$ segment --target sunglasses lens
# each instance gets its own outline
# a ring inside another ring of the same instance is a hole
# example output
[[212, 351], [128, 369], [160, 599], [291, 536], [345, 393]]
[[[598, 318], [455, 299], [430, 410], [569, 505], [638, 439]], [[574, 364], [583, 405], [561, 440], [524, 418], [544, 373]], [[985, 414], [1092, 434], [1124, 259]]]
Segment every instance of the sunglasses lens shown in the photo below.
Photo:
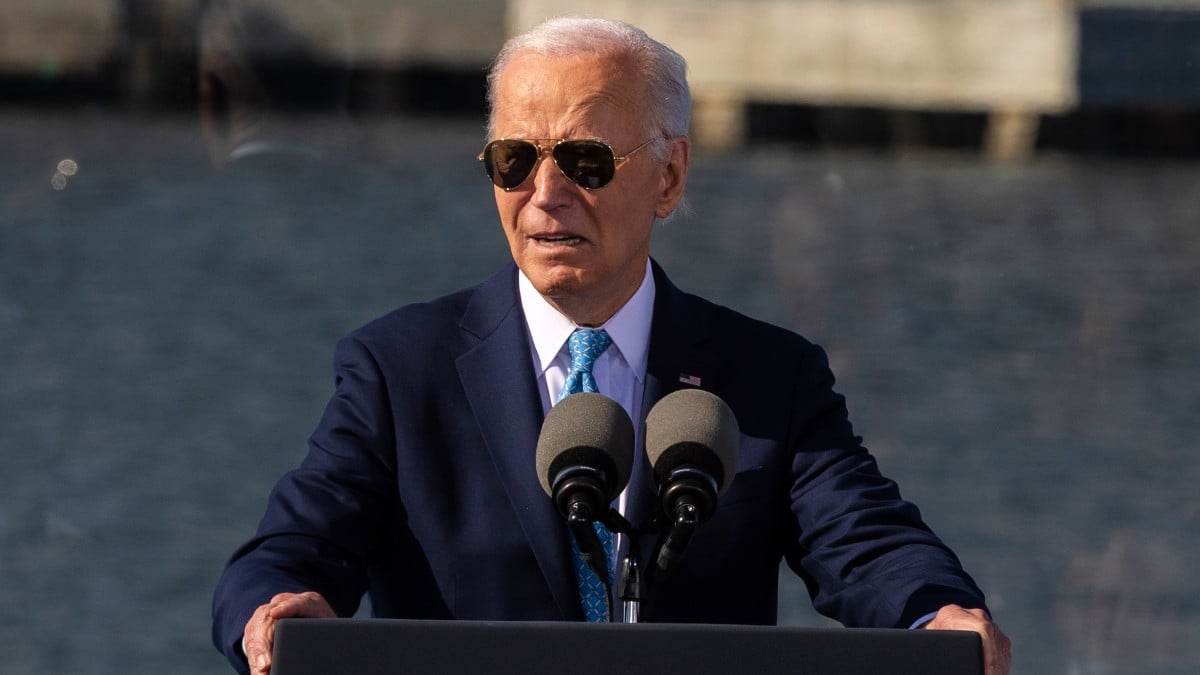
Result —
[[540, 153], [536, 146], [526, 141], [516, 140], [499, 140], [487, 144], [484, 153], [484, 164], [487, 173], [495, 185], [504, 189], [514, 189], [524, 182], [536, 164]]
[[555, 161], [565, 175], [585, 189], [597, 189], [611, 182], [615, 173], [614, 155], [610, 147], [600, 142], [587, 140], [572, 140], [559, 143], [553, 148], [553, 156]]

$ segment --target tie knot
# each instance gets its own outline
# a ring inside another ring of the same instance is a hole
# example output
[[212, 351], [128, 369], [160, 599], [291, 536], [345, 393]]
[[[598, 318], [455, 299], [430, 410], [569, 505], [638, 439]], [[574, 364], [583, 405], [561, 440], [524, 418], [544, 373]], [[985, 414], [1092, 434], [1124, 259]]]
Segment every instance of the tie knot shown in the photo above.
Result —
[[569, 337], [568, 344], [572, 360], [571, 371], [580, 370], [590, 372], [595, 360], [608, 348], [612, 341], [607, 332], [602, 329], [581, 328], [574, 331]]
[[608, 348], [612, 341], [606, 330], [581, 328], [574, 331], [568, 339], [568, 345], [571, 356], [571, 366], [557, 400], [560, 401], [568, 395], [585, 392], [598, 392], [598, 387], [592, 373], [593, 364], [600, 354]]

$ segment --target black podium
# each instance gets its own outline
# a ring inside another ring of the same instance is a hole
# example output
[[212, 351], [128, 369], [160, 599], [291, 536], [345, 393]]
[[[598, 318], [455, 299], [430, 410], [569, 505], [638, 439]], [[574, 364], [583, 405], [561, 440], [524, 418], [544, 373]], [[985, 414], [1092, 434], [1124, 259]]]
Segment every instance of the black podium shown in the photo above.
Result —
[[977, 633], [944, 631], [865, 629], [822, 629], [680, 624], [595, 624], [556, 622], [417, 621], [382, 619], [293, 619], [280, 621], [276, 629], [272, 675], [378, 675], [468, 673], [539, 675], [627, 675], [645, 673], [660, 675], [721, 673], [837, 675], [982, 675], [982, 646]]

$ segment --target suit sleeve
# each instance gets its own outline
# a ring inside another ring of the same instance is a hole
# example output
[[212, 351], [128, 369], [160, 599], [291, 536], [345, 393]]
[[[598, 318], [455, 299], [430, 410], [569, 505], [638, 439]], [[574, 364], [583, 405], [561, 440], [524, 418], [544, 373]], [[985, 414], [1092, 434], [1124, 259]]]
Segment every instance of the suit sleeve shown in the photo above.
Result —
[[852, 627], [909, 627], [918, 618], [951, 602], [968, 607], [985, 607], [982, 593], [955, 556], [926, 525], [915, 505], [903, 500], [896, 484], [881, 474], [874, 459], [851, 430], [844, 398], [833, 390], [834, 379], [823, 350], [809, 343], [799, 369], [791, 443], [794, 447], [789, 500], [796, 528], [793, 546], [785, 553], [788, 564], [805, 579], [817, 610]]
[[244, 673], [247, 667], [240, 645], [244, 626], [256, 608], [278, 593], [312, 591], [321, 593], [340, 617], [354, 614], [368, 585], [367, 567], [378, 546], [385, 519], [396, 506], [395, 488], [394, 435], [387, 390], [379, 367], [369, 350], [352, 336], [340, 341], [335, 352], [335, 392], [309, 442], [309, 451], [299, 468], [286, 474], [273, 489], [255, 537], [235, 552], [219, 580], [214, 597], [213, 638], [217, 647]]

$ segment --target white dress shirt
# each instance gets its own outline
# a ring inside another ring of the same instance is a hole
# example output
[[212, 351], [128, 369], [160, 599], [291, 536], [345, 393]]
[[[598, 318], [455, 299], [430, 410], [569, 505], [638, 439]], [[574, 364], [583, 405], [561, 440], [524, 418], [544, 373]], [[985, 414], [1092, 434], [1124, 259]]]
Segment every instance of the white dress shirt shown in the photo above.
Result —
[[[635, 430], [640, 426], [638, 418], [646, 376], [649, 338], [655, 294], [653, 275], [647, 260], [645, 275], [639, 288], [626, 304], [601, 326], [612, 340], [612, 344], [594, 361], [593, 372], [599, 392], [617, 401], [626, 411], [634, 422]], [[572, 332], [580, 327], [547, 302], [534, 288], [526, 276], [521, 272], [518, 279], [519, 293], [531, 340], [533, 360], [544, 412], [548, 412], [558, 396], [570, 368], [571, 359], [567, 341]]]

